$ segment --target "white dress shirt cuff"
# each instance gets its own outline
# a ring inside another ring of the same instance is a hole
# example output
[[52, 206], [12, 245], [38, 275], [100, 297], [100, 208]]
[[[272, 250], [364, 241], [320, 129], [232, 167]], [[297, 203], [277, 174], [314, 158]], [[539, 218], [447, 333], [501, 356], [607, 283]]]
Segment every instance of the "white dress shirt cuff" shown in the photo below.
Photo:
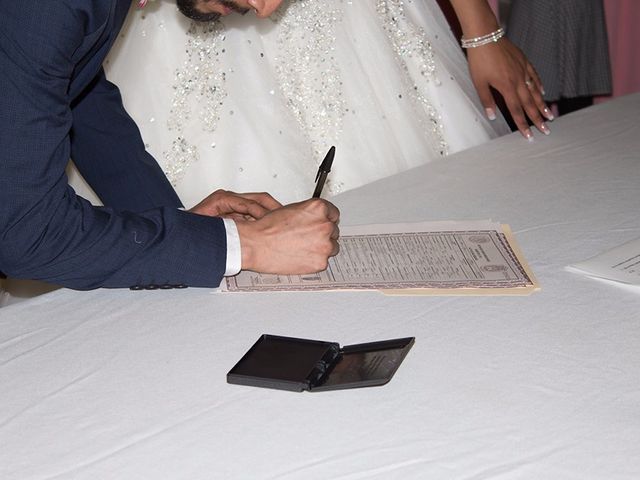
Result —
[[225, 218], [223, 221], [226, 229], [227, 251], [225, 276], [232, 276], [238, 274], [241, 269], [241, 245], [238, 230], [235, 221]]

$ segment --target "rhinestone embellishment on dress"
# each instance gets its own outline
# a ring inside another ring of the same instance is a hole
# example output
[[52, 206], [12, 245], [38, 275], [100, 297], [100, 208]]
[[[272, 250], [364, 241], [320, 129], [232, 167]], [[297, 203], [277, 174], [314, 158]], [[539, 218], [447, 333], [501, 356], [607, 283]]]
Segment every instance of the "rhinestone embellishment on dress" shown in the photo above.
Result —
[[169, 131], [176, 132], [176, 136], [169, 151], [163, 152], [165, 162], [165, 172], [174, 187], [184, 175], [188, 167], [199, 158], [198, 148], [187, 141], [184, 136], [185, 122], [192, 116], [192, 105], [198, 105], [199, 111], [195, 113], [199, 116], [203, 131], [214, 132], [220, 117], [220, 111], [227, 94], [225, 86], [226, 75], [219, 57], [224, 54], [225, 27], [221, 22], [203, 23], [192, 22], [187, 33], [186, 58], [183, 65], [175, 72], [174, 92], [167, 124]]

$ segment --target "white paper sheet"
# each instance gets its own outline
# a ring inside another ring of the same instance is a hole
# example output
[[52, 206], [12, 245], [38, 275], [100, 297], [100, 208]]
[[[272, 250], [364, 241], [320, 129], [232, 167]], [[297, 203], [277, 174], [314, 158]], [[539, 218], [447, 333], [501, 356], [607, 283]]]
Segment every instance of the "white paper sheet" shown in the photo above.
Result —
[[568, 266], [567, 270], [593, 277], [629, 285], [640, 287], [640, 237], [600, 254], [585, 261]]

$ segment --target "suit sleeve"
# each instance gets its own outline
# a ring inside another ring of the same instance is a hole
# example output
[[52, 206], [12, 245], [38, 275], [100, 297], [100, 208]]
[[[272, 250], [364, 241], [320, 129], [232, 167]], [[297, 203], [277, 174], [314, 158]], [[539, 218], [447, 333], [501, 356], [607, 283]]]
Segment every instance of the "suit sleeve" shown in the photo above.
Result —
[[71, 157], [82, 175], [100, 198], [104, 205], [120, 210], [142, 211], [159, 206], [178, 207], [182, 205], [170, 183], [153, 157], [146, 151], [138, 127], [125, 110], [118, 88], [107, 80], [102, 69], [97, 77], [71, 105], [72, 118], [71, 143]]
[[[0, 269], [10, 277], [36, 279], [77, 289], [155, 284], [182, 284], [196, 286], [218, 286], [224, 273], [226, 258], [226, 236], [222, 220], [179, 211], [177, 199], [167, 183], [159, 180], [161, 173], [154, 162], [128, 150], [140, 138], [131, 120], [118, 121], [117, 92], [101, 75], [88, 93], [75, 105], [67, 94], [75, 66], [74, 57], [83, 39], [82, 21], [69, 12], [60, 20], [54, 16], [57, 2], [27, 2], [22, 10], [4, 4], [0, 10], [0, 120]], [[72, 151], [72, 136], [74, 153], [99, 194], [105, 196], [107, 207], [93, 207], [68, 186], [64, 170]], [[107, 123], [117, 123], [116, 136]], [[51, 9], [46, 19], [42, 17], [47, 9]], [[93, 110], [98, 114], [90, 119]]]

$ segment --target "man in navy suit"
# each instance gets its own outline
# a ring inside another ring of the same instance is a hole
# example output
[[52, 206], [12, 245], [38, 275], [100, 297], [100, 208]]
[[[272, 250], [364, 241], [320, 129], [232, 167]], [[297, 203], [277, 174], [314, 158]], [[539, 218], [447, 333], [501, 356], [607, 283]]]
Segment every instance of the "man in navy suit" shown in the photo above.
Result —
[[[0, 270], [10, 277], [37, 279], [77, 289], [108, 287], [167, 288], [178, 286], [218, 286], [224, 274], [235, 274], [241, 268], [267, 273], [307, 273], [325, 269], [329, 256], [337, 254], [339, 212], [331, 203], [315, 199], [283, 207], [267, 194], [239, 194], [218, 190], [189, 211], [181, 210], [182, 205], [154, 159], [145, 150], [138, 129], [123, 107], [118, 89], [106, 79], [101, 66], [126, 17], [132, 0], [0, 0]], [[181, 11], [202, 20], [253, 9], [259, 18], [270, 15], [282, 0], [178, 0]], [[65, 169], [70, 157], [105, 205], [97, 208], [76, 194], [67, 183]]]

